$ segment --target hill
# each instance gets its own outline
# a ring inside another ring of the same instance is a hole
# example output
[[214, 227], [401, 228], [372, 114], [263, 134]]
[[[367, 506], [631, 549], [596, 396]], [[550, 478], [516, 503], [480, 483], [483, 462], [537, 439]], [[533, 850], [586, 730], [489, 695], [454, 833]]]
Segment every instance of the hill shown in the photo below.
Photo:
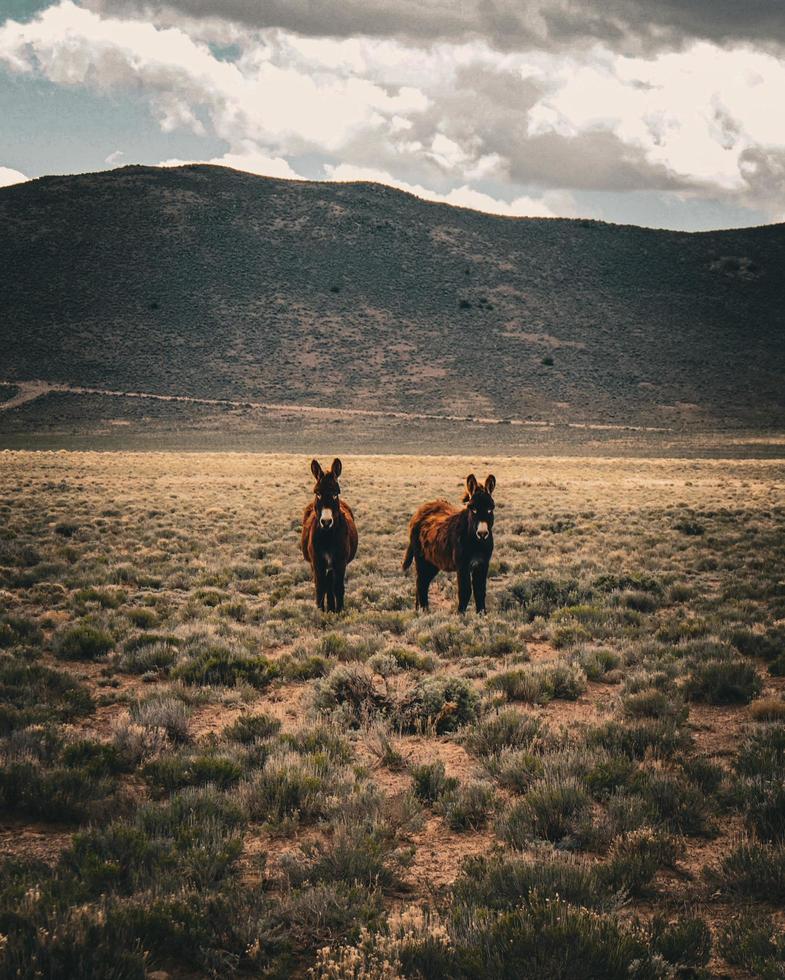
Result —
[[[169, 169], [133, 167], [96, 174], [44, 178], [0, 190], [0, 263], [5, 281], [0, 300], [1, 382], [38, 380], [91, 388], [242, 401], [559, 422], [705, 428], [778, 426], [785, 423], [785, 225], [691, 235], [568, 219], [508, 219], [426, 202], [382, 185], [279, 181], [207, 165]], [[25, 420], [24, 406], [0, 414], [0, 427], [41, 424], [67, 398], [50, 395]]]

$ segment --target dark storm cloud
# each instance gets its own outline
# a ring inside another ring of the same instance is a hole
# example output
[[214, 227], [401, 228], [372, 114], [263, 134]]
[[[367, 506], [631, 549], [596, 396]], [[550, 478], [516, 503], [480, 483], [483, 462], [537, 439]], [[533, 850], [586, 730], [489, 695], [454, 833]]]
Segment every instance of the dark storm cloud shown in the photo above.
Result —
[[682, 190], [696, 186], [695, 182], [682, 179], [662, 165], [649, 162], [641, 149], [626, 144], [615, 135], [607, 131], [597, 130], [571, 136], [549, 133], [531, 137], [525, 142], [509, 148], [508, 154], [510, 177], [517, 182], [542, 186], [565, 187], [580, 190], [603, 190], [626, 191], [647, 189], [652, 190]]
[[362, 35], [403, 39], [415, 43], [454, 42], [480, 38], [501, 49], [536, 47], [556, 48], [582, 42], [603, 42], [614, 49], [636, 51], [675, 48], [701, 38], [721, 44], [747, 42], [765, 44], [785, 42], [785, 16], [782, 0], [585, 0], [470, 0], [460, 3], [449, 0], [296, 0], [86, 0], [86, 6], [116, 14], [167, 11], [199, 18], [220, 18], [258, 27], [278, 27], [308, 36], [341, 38]]

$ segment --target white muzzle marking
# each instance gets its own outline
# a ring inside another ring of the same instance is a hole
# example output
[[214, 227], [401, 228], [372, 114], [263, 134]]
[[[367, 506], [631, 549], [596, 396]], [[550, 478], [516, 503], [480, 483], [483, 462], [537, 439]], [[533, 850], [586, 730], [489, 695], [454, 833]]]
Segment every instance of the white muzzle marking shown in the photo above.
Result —
[[324, 528], [328, 528], [332, 526], [334, 522], [332, 511], [325, 509], [320, 513], [320, 525]]
[[486, 539], [489, 534], [489, 530], [487, 522], [483, 521], [478, 522], [476, 530], [477, 537], [481, 539]]

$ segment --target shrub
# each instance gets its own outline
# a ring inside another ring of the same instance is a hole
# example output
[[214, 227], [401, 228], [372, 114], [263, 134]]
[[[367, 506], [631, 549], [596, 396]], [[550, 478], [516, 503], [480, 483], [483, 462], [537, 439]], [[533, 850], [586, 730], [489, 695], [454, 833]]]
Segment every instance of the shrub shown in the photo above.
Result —
[[403, 647], [391, 647], [386, 649], [385, 653], [393, 658], [402, 670], [413, 670], [427, 672], [431, 672], [435, 669], [438, 662], [434, 657], [428, 654], [422, 654], [415, 650]]
[[417, 798], [431, 804], [436, 802], [446, 793], [455, 791], [458, 786], [458, 780], [453, 777], [446, 777], [445, 767], [442, 761], [413, 766], [411, 772], [413, 783], [413, 790]]
[[353, 728], [357, 728], [374, 717], [388, 714], [392, 706], [387, 696], [376, 689], [372, 674], [365, 666], [353, 664], [342, 664], [335, 667], [326, 678], [317, 681], [314, 690], [313, 703], [317, 711], [338, 714], [343, 722]]
[[151, 639], [151, 642], [138, 645], [134, 644], [130, 650], [127, 645], [124, 652], [120, 657], [118, 663], [118, 670], [132, 674], [167, 673], [177, 659], [177, 646], [165, 640]]
[[553, 666], [543, 666], [511, 670], [496, 675], [488, 681], [488, 689], [502, 691], [508, 699], [533, 703], [545, 703], [554, 698], [569, 700], [576, 700], [586, 689], [586, 675], [577, 665], [558, 664]]
[[442, 794], [437, 807], [449, 827], [454, 831], [475, 830], [485, 825], [494, 802], [494, 790], [488, 783], [473, 781], [460, 786], [453, 790]]
[[511, 804], [498, 820], [498, 832], [515, 849], [525, 849], [533, 840], [542, 839], [557, 843], [564, 842], [575, 835], [590, 816], [591, 800], [584, 787], [576, 780], [541, 779], [532, 786], [524, 798]]
[[334, 632], [325, 634], [319, 643], [318, 652], [323, 658], [334, 659], [346, 662], [364, 662], [381, 647], [381, 640], [377, 635], [366, 636], [346, 635]]
[[0, 619], [0, 649], [9, 648], [20, 644], [39, 645], [43, 639], [43, 633], [34, 621], [26, 617], [12, 614], [1, 614]]
[[775, 659], [769, 662], [768, 669], [770, 675], [777, 677], [781, 677], [785, 676], [785, 652]]
[[78, 590], [73, 597], [75, 605], [84, 606], [87, 604], [94, 604], [105, 609], [117, 609], [125, 600], [126, 596], [124, 592], [120, 590], [102, 589], [94, 587], [86, 587]]
[[224, 790], [236, 784], [243, 775], [243, 767], [231, 757], [212, 752], [199, 754], [166, 754], [148, 763], [143, 770], [143, 776], [151, 786], [167, 792], [171, 792], [188, 787], [212, 785]]
[[711, 958], [712, 946], [712, 934], [704, 919], [689, 915], [671, 923], [667, 922], [662, 916], [655, 916], [649, 927], [651, 948], [669, 962], [684, 970], [706, 966]]
[[581, 651], [576, 658], [576, 662], [590, 681], [599, 682], [606, 681], [609, 673], [618, 669], [621, 665], [621, 658], [616, 652], [600, 649], [586, 649]]
[[687, 719], [688, 711], [679, 694], [651, 687], [624, 696], [621, 703], [623, 714], [629, 718], [645, 718], [672, 719], [677, 723], [681, 723]]
[[535, 668], [519, 668], [498, 673], [487, 681], [488, 690], [502, 692], [508, 700], [530, 703], [545, 703], [553, 698], [554, 694], [548, 674]]
[[672, 868], [684, 850], [669, 836], [649, 827], [642, 827], [629, 833], [621, 835], [614, 840], [609, 851], [607, 862], [598, 868], [597, 873], [604, 887], [613, 893], [620, 892], [634, 896], [641, 895], [650, 884], [656, 873], [663, 867]]
[[746, 912], [731, 921], [721, 932], [719, 938], [719, 948], [722, 955], [729, 964], [744, 968], [752, 974], [765, 980], [780, 980], [785, 974], [785, 934], [777, 932], [771, 916], [758, 910], [754, 912]]
[[711, 660], [693, 666], [683, 686], [685, 695], [690, 700], [707, 702], [711, 704], [731, 704], [748, 703], [760, 694], [763, 685], [753, 665], [743, 661]]
[[681, 760], [680, 766], [688, 780], [699, 788], [707, 795], [715, 794], [720, 788], [726, 775], [723, 767], [719, 764], [700, 756], [694, 756]]
[[8, 915], [8, 934], [3, 937], [2, 971], [5, 977], [42, 976], [54, 978], [78, 977], [82, 980], [143, 980], [148, 974], [145, 967], [146, 956], [139, 938], [116, 926], [112, 918], [108, 919], [104, 908], [93, 906], [79, 906], [53, 912], [39, 924], [33, 918], [34, 913], [25, 918], [24, 913]]
[[644, 938], [626, 929], [612, 916], [573, 906], [558, 897], [548, 900], [535, 897], [524, 907], [489, 915], [466, 916], [456, 921], [452, 930], [453, 937], [452, 965], [441, 975], [480, 978], [494, 977], [511, 978], [520, 975], [520, 964], [526, 964], [527, 974], [533, 977], [548, 977], [557, 980], [627, 980], [631, 976], [646, 980], [662, 977], [662, 965], [653, 960]]
[[507, 748], [526, 748], [540, 745], [548, 739], [547, 730], [541, 719], [533, 715], [526, 715], [514, 710], [504, 710], [495, 715], [480, 720], [465, 733], [463, 741], [467, 749], [476, 756], [483, 757], [497, 754]]
[[465, 860], [452, 889], [453, 900], [459, 905], [480, 907], [497, 910], [508, 910], [527, 904], [532, 897], [553, 898], [558, 897], [572, 904], [600, 910], [614, 904], [614, 900], [598, 879], [594, 869], [567, 855], [549, 854], [548, 856], [530, 858], [502, 855], [472, 857]]
[[426, 678], [417, 683], [399, 702], [397, 713], [400, 726], [403, 731], [414, 732], [432, 729], [438, 735], [455, 731], [464, 725], [476, 721], [479, 713], [480, 698], [468, 682], [459, 677]]
[[586, 690], [586, 677], [581, 668], [575, 665], [559, 664], [550, 670], [554, 693], [556, 699], [575, 700]]
[[131, 622], [135, 626], [140, 629], [151, 629], [158, 625], [159, 620], [158, 615], [155, 610], [149, 607], [142, 606], [129, 608], [124, 611], [126, 616]]
[[785, 842], [785, 780], [781, 774], [778, 778], [745, 780], [740, 788], [747, 827], [757, 835], [761, 840]]
[[767, 630], [764, 634], [746, 629], [740, 629], [733, 632], [731, 636], [731, 642], [744, 656], [759, 657], [767, 661], [775, 661], [785, 653], [785, 628], [780, 627]]
[[350, 784], [347, 773], [341, 771], [331, 759], [323, 754], [304, 755], [283, 751], [268, 757], [261, 771], [256, 773], [240, 787], [239, 796], [252, 820], [275, 823], [294, 817], [305, 821], [327, 816], [335, 805], [335, 798], [348, 792]]
[[182, 743], [189, 740], [188, 724], [189, 710], [182, 701], [174, 697], [154, 696], [146, 700], [132, 704], [130, 708], [130, 718], [137, 724], [149, 729], [160, 729], [171, 742]]
[[630, 575], [623, 574], [603, 573], [592, 580], [591, 589], [596, 592], [605, 593], [620, 592], [632, 590], [654, 594], [661, 594], [663, 590], [662, 584], [656, 579], [650, 576], [635, 573]]
[[750, 777], [774, 778], [785, 772], [785, 724], [773, 724], [756, 731], [743, 742], [734, 763], [734, 768], [739, 775]]
[[209, 788], [202, 790], [186, 790], [162, 804], [147, 804], [141, 807], [130, 821], [121, 820], [77, 834], [70, 849], [63, 854], [60, 863], [61, 870], [79, 876], [88, 895], [97, 896], [106, 893], [129, 894], [137, 890], [149, 888], [176, 890], [190, 886], [200, 888], [216, 885], [231, 872], [242, 850], [241, 838], [236, 831], [243, 821], [241, 810], [216, 789]]
[[660, 605], [659, 598], [647, 592], [634, 590], [629, 590], [619, 594], [618, 599], [619, 604], [629, 609], [642, 613], [651, 613], [658, 609]]
[[508, 748], [495, 755], [486, 757], [484, 761], [487, 772], [501, 787], [516, 793], [525, 793], [533, 783], [543, 775], [544, 771], [543, 757], [539, 754], [530, 750]]
[[649, 752], [657, 756], [668, 758], [689, 747], [690, 741], [689, 735], [678, 728], [671, 720], [651, 719], [644, 719], [639, 721], [627, 722], [611, 721], [589, 730], [587, 734], [587, 746], [595, 745], [603, 747], [613, 754], [623, 753], [633, 759], [643, 759]]
[[278, 734], [281, 727], [281, 722], [269, 715], [262, 713], [253, 714], [245, 713], [239, 716], [232, 724], [224, 728], [222, 735], [225, 739], [247, 745], [259, 740], [269, 739]]
[[614, 754], [601, 750], [594, 750], [596, 754], [585, 771], [584, 781], [593, 798], [600, 800], [606, 799], [619, 789], [629, 786], [637, 770], [635, 762], [628, 756], [624, 754]]
[[94, 707], [92, 699], [86, 689], [68, 674], [42, 665], [22, 663], [5, 655], [0, 660], [0, 736], [28, 725], [50, 721], [71, 721], [91, 713]]
[[83, 767], [62, 763], [47, 767], [28, 761], [14, 761], [4, 766], [0, 771], [0, 809], [53, 822], [78, 822], [101, 814], [100, 804], [107, 800], [116, 788], [116, 780], [106, 775], [96, 775], [89, 766]]
[[352, 747], [337, 728], [328, 725], [320, 724], [308, 729], [303, 729], [294, 733], [283, 733], [278, 739], [283, 746], [288, 747], [301, 754], [316, 753], [323, 753], [335, 761], [346, 762], [352, 758]]
[[325, 676], [329, 671], [331, 662], [320, 656], [293, 656], [283, 655], [277, 662], [283, 677], [290, 681], [302, 681]]
[[85, 623], [81, 623], [65, 629], [56, 638], [54, 642], [54, 650], [57, 657], [64, 660], [93, 660], [106, 655], [111, 649], [114, 643], [114, 639], [111, 634], [106, 631]]
[[174, 669], [171, 675], [189, 685], [204, 685], [233, 687], [244, 682], [260, 690], [265, 689], [280, 673], [278, 665], [261, 655], [253, 656], [237, 652], [216, 644], [199, 648], [197, 652]]
[[281, 864], [291, 883], [296, 885], [306, 881], [313, 883], [328, 882], [361, 885], [369, 888], [388, 887], [397, 882], [399, 873], [411, 855], [400, 850], [396, 834], [384, 819], [370, 820], [343, 819], [335, 822], [332, 837], [328, 842], [317, 841], [301, 859], [285, 857]]
[[716, 874], [723, 889], [728, 892], [766, 902], [782, 903], [785, 899], [785, 843], [774, 844], [760, 843], [744, 838], [735, 848], [722, 859]]
[[632, 785], [632, 791], [642, 796], [651, 807], [651, 811], [657, 821], [672, 831], [689, 836], [709, 835], [713, 829], [711, 814], [712, 807], [702, 791], [679, 774], [654, 770], [639, 773]]
[[576, 605], [590, 598], [592, 593], [580, 588], [577, 582], [573, 580], [560, 581], [547, 578], [538, 579], [520, 579], [508, 587], [500, 596], [500, 606], [503, 610], [519, 608], [530, 622], [539, 616], [548, 617], [555, 609], [565, 606]]
[[750, 716], [754, 721], [759, 722], [785, 721], [785, 700], [781, 700], [770, 698], [758, 700], [750, 707]]

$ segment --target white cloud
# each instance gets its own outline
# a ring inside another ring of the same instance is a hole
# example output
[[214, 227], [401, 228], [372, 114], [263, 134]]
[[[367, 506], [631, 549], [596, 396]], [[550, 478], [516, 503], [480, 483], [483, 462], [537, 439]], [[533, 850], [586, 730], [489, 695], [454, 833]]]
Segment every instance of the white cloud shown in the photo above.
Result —
[[30, 178], [21, 172], [12, 168], [0, 166], [0, 187], [9, 186], [28, 181]]
[[687, 51], [660, 55], [652, 59], [627, 58], [596, 50], [592, 63], [578, 64], [568, 59], [552, 79], [556, 86], [529, 114], [529, 131], [533, 134], [552, 131], [569, 136], [595, 129], [607, 129], [626, 144], [642, 149], [649, 163], [665, 165], [672, 172], [725, 191], [739, 191], [745, 187], [740, 159], [744, 150], [754, 145], [785, 146], [785, 115], [772, 111], [772, 104], [765, 94], [785, 91], [785, 61], [766, 53], [743, 49], [729, 51], [703, 42]]
[[112, 166], [120, 163], [125, 154], [123, 150], [117, 149], [106, 157], [104, 162]]
[[510, 217], [564, 217], [574, 214], [574, 202], [569, 194], [549, 192], [540, 197], [520, 196], [509, 202], [495, 198], [490, 195], [473, 189], [465, 185], [440, 193], [418, 184], [412, 184], [397, 179], [387, 172], [344, 164], [327, 167], [328, 179], [334, 181], [366, 181], [386, 184], [415, 195], [423, 199]]
[[204, 163], [213, 165], [229, 167], [237, 170], [264, 176], [289, 179], [303, 179], [298, 173], [294, 171], [287, 161], [280, 157], [270, 157], [257, 148], [249, 145], [239, 152], [228, 152], [222, 156], [204, 160], [194, 160], [170, 159], [161, 161], [160, 166], [174, 167], [190, 163]]
[[[770, 214], [782, 213], [785, 191], [774, 191], [779, 155], [785, 148], [785, 115], [772, 110], [769, 93], [785, 91], [785, 59], [748, 48], [727, 48], [706, 42], [650, 58], [621, 56], [607, 46], [566, 50], [498, 51], [481, 39], [416, 45], [390, 37], [307, 38], [279, 29], [242, 29], [218, 19], [194, 21], [170, 11], [162, 22], [112, 16], [62, 0], [24, 24], [8, 20], [0, 26], [0, 62], [13, 72], [39, 75], [62, 86], [83, 86], [97, 92], [141, 91], [162, 131], [187, 131], [224, 140], [229, 150], [212, 162], [273, 176], [298, 177], [291, 160], [304, 155], [329, 163], [329, 175], [364, 174], [426, 197], [501, 214], [571, 214], [573, 189], [625, 190], [672, 189], [765, 207]], [[210, 45], [232, 45], [233, 58], [219, 56]]]

